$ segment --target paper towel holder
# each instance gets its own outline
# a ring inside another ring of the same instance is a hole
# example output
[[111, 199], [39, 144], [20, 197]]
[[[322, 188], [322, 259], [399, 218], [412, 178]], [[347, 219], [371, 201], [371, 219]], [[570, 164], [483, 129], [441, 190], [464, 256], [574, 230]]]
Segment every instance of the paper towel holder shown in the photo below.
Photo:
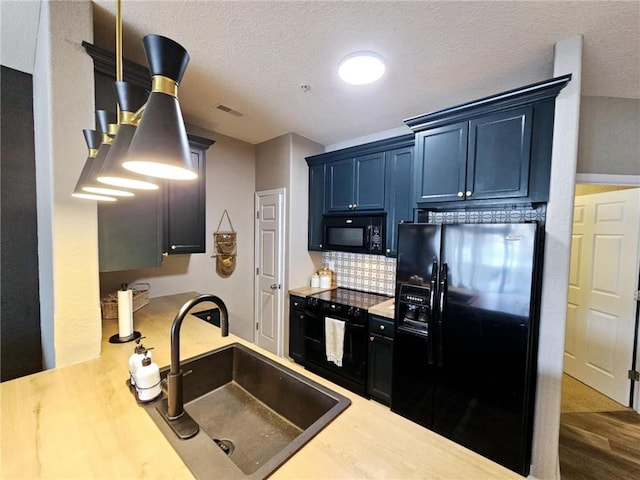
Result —
[[[125, 283], [121, 284], [121, 290], [118, 291], [118, 306], [119, 326], [118, 333], [110, 337], [109, 342], [114, 344], [125, 343], [136, 340], [141, 337], [141, 333], [133, 330], [133, 317], [132, 290], [128, 288], [128, 284]], [[128, 320], [126, 323], [128, 328], [124, 329], [121, 321], [123, 318]], [[131, 332], [129, 335], [121, 336], [123, 329], [125, 334]]]
[[130, 335], [126, 337], [120, 337], [118, 332], [109, 338], [109, 343], [119, 344], [121, 343], [125, 343], [136, 340], [137, 339], [141, 337], [141, 333], [138, 331], [132, 331], [134, 332]]

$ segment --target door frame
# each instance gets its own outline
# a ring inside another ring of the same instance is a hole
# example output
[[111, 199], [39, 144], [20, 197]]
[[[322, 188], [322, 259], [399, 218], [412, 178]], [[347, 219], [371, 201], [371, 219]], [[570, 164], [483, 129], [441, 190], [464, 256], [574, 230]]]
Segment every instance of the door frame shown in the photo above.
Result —
[[[608, 185], [640, 187], [640, 175], [625, 175], [603, 174], [581, 174], [577, 173], [574, 184]], [[636, 304], [636, 333], [634, 350], [631, 368], [636, 371], [640, 370], [640, 304]], [[631, 385], [632, 396], [631, 401], [631, 408], [640, 414], [640, 382], [632, 380]], [[638, 283], [635, 290], [640, 290], [640, 270], [639, 273]]]
[[254, 197], [254, 308], [254, 324], [257, 325], [253, 329], [253, 343], [258, 345], [258, 330], [257, 326], [259, 314], [260, 303], [258, 297], [259, 292], [258, 275], [255, 273], [259, 265], [260, 245], [258, 236], [259, 230], [259, 220], [257, 214], [259, 210], [260, 200], [261, 197], [271, 195], [278, 195], [281, 210], [280, 223], [278, 231], [278, 241], [281, 247], [278, 263], [280, 274], [279, 284], [281, 285], [277, 299], [277, 310], [278, 314], [277, 325], [277, 355], [282, 358], [284, 354], [284, 302], [285, 298], [284, 291], [286, 287], [285, 277], [286, 237], [286, 221], [287, 217], [286, 212], [286, 188], [279, 188], [255, 192]]

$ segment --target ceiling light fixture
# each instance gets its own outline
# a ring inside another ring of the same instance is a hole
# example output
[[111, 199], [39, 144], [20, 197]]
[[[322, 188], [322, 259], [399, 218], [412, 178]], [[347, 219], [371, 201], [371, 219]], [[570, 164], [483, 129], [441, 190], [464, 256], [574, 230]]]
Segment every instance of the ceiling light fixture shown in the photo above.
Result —
[[101, 170], [112, 143], [116, 128], [115, 120], [116, 116], [113, 112], [109, 112], [105, 110], [96, 110], [96, 123], [101, 136], [101, 142], [94, 158], [92, 167], [87, 176], [82, 187], [83, 191], [94, 194], [114, 196], [130, 197], [135, 195], [131, 192], [113, 188], [109, 188], [105, 185], [101, 184], [96, 180], [98, 172]]
[[177, 96], [178, 86], [183, 76], [189, 61], [189, 54], [180, 44], [168, 38], [158, 35], [146, 35], [143, 40], [145, 54], [152, 78], [152, 89], [133, 138], [123, 165], [125, 169], [138, 173], [167, 179], [188, 180], [197, 178], [197, 169], [192, 160], [185, 126]]
[[114, 202], [118, 200], [113, 197], [89, 193], [83, 190], [83, 188], [91, 172], [101, 141], [101, 134], [95, 130], [85, 129], [83, 132], [88, 149], [88, 155], [72, 196], [78, 198], [93, 200]]
[[[79, 192], [98, 193], [112, 192], [109, 195], [134, 196], [131, 192], [102, 188], [102, 184], [112, 185], [120, 187], [152, 190], [159, 187], [150, 177], [181, 180], [197, 178], [197, 169], [192, 160], [186, 130], [177, 97], [177, 89], [189, 61], [189, 55], [183, 47], [171, 39], [157, 35], [144, 36], [143, 43], [152, 81], [152, 90], [146, 103], [138, 109], [140, 103], [133, 99], [130, 87], [122, 86], [122, 41], [122, 25], [121, 0], [116, 1], [116, 83], [115, 88], [118, 99], [116, 122], [107, 126], [112, 130], [102, 129], [102, 144], [91, 160], [86, 162], [73, 195], [81, 198]], [[112, 140], [115, 145], [113, 154], [109, 156]]]
[[339, 64], [338, 73], [341, 79], [347, 83], [354, 85], [363, 85], [371, 83], [381, 78], [385, 71], [385, 65], [381, 56], [374, 52], [364, 51], [359, 51], [351, 54], [342, 59]]
[[119, 108], [119, 123], [116, 136], [110, 147], [100, 170], [97, 174], [97, 181], [104, 184], [125, 188], [147, 190], [156, 190], [160, 187], [152, 177], [145, 177], [122, 168], [122, 163], [126, 156], [138, 123], [135, 112], [145, 104], [147, 92], [127, 82], [115, 81], [114, 88]]

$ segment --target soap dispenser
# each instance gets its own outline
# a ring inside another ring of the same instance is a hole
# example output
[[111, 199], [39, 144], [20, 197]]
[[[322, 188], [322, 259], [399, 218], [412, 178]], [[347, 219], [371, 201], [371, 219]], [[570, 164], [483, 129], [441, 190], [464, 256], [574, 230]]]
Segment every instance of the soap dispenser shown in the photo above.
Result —
[[148, 352], [148, 357], [151, 357], [151, 352], [147, 349], [141, 344], [141, 340], [146, 337], [141, 337], [136, 340], [136, 345], [134, 349], [134, 353], [129, 357], [129, 363], [130, 381], [132, 386], [135, 386], [135, 377], [137, 369], [142, 366], [142, 362]]
[[136, 381], [135, 385], [138, 398], [141, 402], [148, 402], [154, 400], [162, 393], [161, 384], [161, 380], [158, 365], [151, 360], [147, 355], [148, 352], [145, 352], [141, 367], [137, 369], [135, 377]]

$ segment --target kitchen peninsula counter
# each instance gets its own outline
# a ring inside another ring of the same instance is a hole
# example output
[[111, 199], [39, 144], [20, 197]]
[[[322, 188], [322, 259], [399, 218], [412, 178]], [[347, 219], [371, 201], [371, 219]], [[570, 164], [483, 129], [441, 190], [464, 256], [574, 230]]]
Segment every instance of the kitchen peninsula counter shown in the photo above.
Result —
[[[125, 384], [128, 377], [128, 358], [133, 350], [133, 343], [111, 344], [107, 341], [117, 330], [117, 320], [104, 320], [103, 326], [102, 351], [100, 357], [74, 365], [50, 370], [0, 384], [2, 444], [0, 478], [152, 478], [193, 478], [191, 473], [147, 414], [137, 403]], [[347, 391], [287, 360], [279, 358], [233, 335], [221, 337], [219, 328], [189, 315], [181, 326], [181, 356], [185, 359], [234, 342], [239, 342], [351, 399], [352, 405], [324, 429], [269, 478], [276, 479], [356, 479], [360, 478], [489, 479], [523, 479], [514, 473], [389, 411], [386, 407]], [[193, 292], [156, 298], [134, 315], [134, 329], [142, 333], [144, 346], [153, 347], [153, 360], [162, 367], [170, 362], [170, 326], [180, 305], [197, 294]], [[208, 308], [204, 302], [193, 310]]]

